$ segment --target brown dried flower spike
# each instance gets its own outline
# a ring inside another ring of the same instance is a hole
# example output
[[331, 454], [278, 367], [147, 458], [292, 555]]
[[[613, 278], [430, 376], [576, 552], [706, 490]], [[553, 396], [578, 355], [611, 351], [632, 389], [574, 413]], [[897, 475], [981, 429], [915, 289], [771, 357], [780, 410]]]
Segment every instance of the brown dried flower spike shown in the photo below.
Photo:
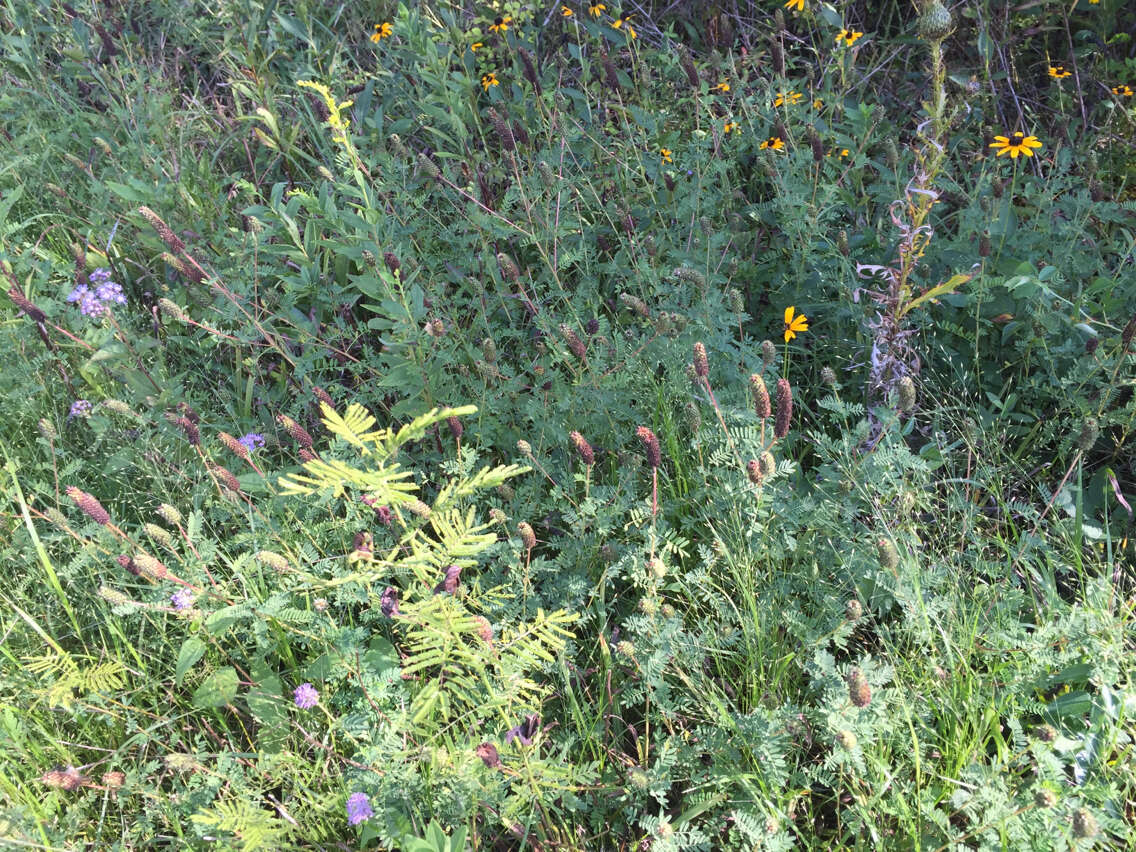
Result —
[[782, 378], [777, 381], [777, 408], [774, 433], [776, 438], [781, 439], [787, 435], [789, 430], [792, 416], [792, 390], [788, 380]]
[[641, 426], [636, 429], [636, 434], [642, 442], [643, 442], [649, 466], [654, 469], [659, 467], [661, 463], [661, 453], [658, 440], [654, 433], [647, 426]]

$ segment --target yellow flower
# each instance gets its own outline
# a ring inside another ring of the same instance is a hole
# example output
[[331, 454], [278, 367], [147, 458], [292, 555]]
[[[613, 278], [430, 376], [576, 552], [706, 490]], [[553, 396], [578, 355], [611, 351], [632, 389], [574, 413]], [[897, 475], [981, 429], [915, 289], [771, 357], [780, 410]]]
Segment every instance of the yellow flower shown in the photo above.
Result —
[[1133, 94], [1133, 89], [1129, 86], [1125, 84], [1121, 84], [1112, 88], [1112, 94], [1124, 97], [1131, 97]]
[[788, 0], [784, 4], [784, 8], [785, 8], [797, 11], [804, 11], [805, 5], [805, 0]]
[[574, 13], [572, 9], [566, 6], [561, 6], [561, 13], [563, 17], [570, 17], [574, 15]]
[[803, 314], [795, 314], [795, 306], [789, 306], [784, 313], [784, 339], [786, 343], [793, 339], [797, 334], [808, 330], [808, 318]]
[[823, 100], [818, 97], [813, 100], [812, 105], [814, 109], [819, 110], [823, 108]]
[[723, 81], [713, 87], [715, 90], [723, 92], [729, 92], [731, 88], [729, 82]]
[[476, 42], [470, 45], [470, 50], [475, 52], [483, 46], [483, 42]]
[[1063, 65], [1059, 64], [1055, 65], [1048, 66], [1048, 75], [1053, 78], [1060, 79], [1070, 76], [1071, 72], [1066, 69]]
[[672, 150], [665, 148], [661, 148], [659, 152], [661, 159], [663, 163], [672, 163]]
[[1033, 156], [1033, 148], [1040, 149], [1043, 144], [1033, 136], [1026, 136], [1020, 131], [1014, 133], [1010, 136], [994, 136], [995, 141], [988, 146], [997, 149], [997, 156], [1010, 155], [1011, 159], [1015, 159], [1020, 155], [1028, 157]]
[[489, 72], [482, 75], [480, 79], [481, 84], [486, 92], [488, 91], [491, 86], [499, 86], [499, 81], [496, 76], [495, 72]]
[[737, 122], [731, 121], [727, 121], [723, 128], [723, 132], [727, 135], [732, 132], [736, 132], [739, 126]]
[[1099, 4], [1100, 0], [1089, 0], [1090, 5], [1095, 5]]
[[297, 82], [296, 86], [312, 89], [321, 96], [327, 108], [328, 116], [325, 123], [333, 131], [332, 136], [333, 141], [342, 145], [348, 149], [350, 144], [346, 133], [350, 123], [342, 114], [342, 111], [354, 104], [351, 100], [337, 103], [327, 86], [313, 81], [302, 80]]
[[598, 18], [607, 8], [603, 3], [591, 3], [589, 6], [589, 14], [593, 17]]
[[772, 136], [760, 143], [759, 149], [763, 150], [767, 149], [776, 150], [784, 150], [785, 144], [781, 137], [776, 136]]
[[801, 93], [791, 92], [789, 93], [778, 93], [773, 103], [773, 107], [780, 107], [787, 104], [792, 105], [798, 103], [802, 100], [803, 96]]
[[496, 33], [500, 33], [508, 30], [508, 24], [513, 20], [511, 16], [499, 16], [495, 18], [494, 23], [489, 28], [490, 31]]
[[615, 19], [612, 23], [612, 27], [616, 29], [621, 29], [625, 24], [627, 33], [631, 39], [637, 39], [637, 33], [631, 25], [630, 22], [630, 15], [629, 15]]
[[839, 158], [846, 158], [849, 154], [849, 148], [843, 148], [841, 149], [832, 149], [828, 154], [828, 156], [836, 156]]
[[370, 37], [371, 42], [377, 43], [383, 39], [392, 35], [393, 31], [393, 25], [389, 22], [385, 22], [374, 26], [374, 31]]
[[863, 32], [847, 29], [842, 29], [836, 38], [836, 42], [838, 43], [842, 41], [848, 46], [852, 46], [859, 38], [863, 36]]

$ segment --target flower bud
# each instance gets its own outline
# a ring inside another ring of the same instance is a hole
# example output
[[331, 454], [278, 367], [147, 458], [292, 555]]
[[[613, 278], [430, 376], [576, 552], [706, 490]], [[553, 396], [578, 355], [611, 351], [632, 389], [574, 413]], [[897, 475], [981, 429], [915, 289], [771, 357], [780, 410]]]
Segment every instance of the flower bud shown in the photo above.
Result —
[[537, 543], [535, 533], [531, 525], [526, 522], [520, 522], [517, 527], [522, 543], [526, 550], [530, 551], [534, 549]]
[[695, 342], [693, 349], [694, 359], [693, 361], [696, 375], [701, 378], [707, 378], [709, 369], [707, 353], [704, 344], [700, 342]]
[[647, 427], [641, 426], [637, 428], [636, 433], [644, 445], [649, 466], [654, 469], [659, 467], [661, 463], [661, 453], [658, 440], [654, 433]]
[[761, 347], [764, 366], [768, 367], [777, 358], [777, 352], [775, 344], [770, 340], [767, 339], [762, 341]]
[[916, 399], [916, 390], [913, 379], [909, 376], [903, 376], [898, 385], [898, 401], [900, 410], [904, 412], [909, 412], [915, 407]]
[[872, 693], [867, 679], [859, 669], [855, 668], [848, 673], [846, 680], [850, 702], [857, 707], [862, 708], [866, 707], [871, 703]]
[[893, 571], [897, 568], [899, 561], [898, 552], [893, 542], [890, 539], [880, 538], [877, 543], [878, 558], [880, 566], [886, 570]]
[[781, 439], [787, 436], [790, 427], [793, 404], [791, 387], [787, 379], [778, 379], [776, 393], [777, 405], [774, 434], [776, 438]]

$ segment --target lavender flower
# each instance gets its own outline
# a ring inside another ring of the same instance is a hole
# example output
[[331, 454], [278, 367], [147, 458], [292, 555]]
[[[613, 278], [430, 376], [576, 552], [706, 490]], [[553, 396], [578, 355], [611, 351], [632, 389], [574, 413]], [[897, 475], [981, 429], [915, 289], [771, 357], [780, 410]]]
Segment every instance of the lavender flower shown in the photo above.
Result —
[[318, 703], [319, 697], [318, 691], [309, 683], [303, 683], [294, 690], [294, 703], [297, 708], [306, 710], [312, 708]]
[[246, 448], [250, 453], [265, 446], [266, 442], [262, 434], [254, 433], [248, 433], [239, 438], [238, 442]]
[[532, 740], [540, 729], [540, 716], [536, 714], [528, 714], [521, 723], [507, 731], [504, 738], [507, 745], [512, 743], [514, 739], [523, 745], [527, 746], [532, 744]]
[[79, 399], [74, 401], [69, 410], [68, 420], [76, 418], [84, 418], [89, 417], [92, 409], [92, 403], [84, 399]]
[[75, 287], [68, 296], [66, 302], [77, 303], [83, 315], [93, 319], [101, 318], [108, 311], [111, 304], [126, 305], [126, 297], [120, 285], [110, 279], [111, 273], [109, 269], [99, 267], [88, 276], [89, 284], [81, 284]]
[[182, 588], [175, 592], [170, 597], [170, 601], [175, 610], [182, 612], [190, 608], [194, 604], [195, 596], [190, 589]]
[[361, 792], [357, 792], [350, 795], [347, 800], [346, 808], [350, 825], [357, 825], [373, 816], [373, 811], [369, 803], [367, 795]]

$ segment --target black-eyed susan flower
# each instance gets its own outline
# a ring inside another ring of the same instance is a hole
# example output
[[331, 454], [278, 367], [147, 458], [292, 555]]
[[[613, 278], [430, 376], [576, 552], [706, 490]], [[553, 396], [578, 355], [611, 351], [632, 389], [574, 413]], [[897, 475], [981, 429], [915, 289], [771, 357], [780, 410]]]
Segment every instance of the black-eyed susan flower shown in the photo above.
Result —
[[499, 86], [499, 81], [496, 76], [495, 72], [488, 72], [480, 76], [480, 81], [484, 91], [488, 92], [491, 86]]
[[383, 39], [391, 36], [393, 32], [393, 25], [389, 22], [385, 22], [380, 24], [376, 24], [370, 38], [371, 42], [378, 43]]
[[778, 93], [774, 100], [773, 105], [775, 108], [785, 105], [793, 105], [799, 103], [803, 98], [803, 94], [795, 92]]
[[759, 148], [762, 150], [769, 149], [778, 151], [784, 149], [785, 144], [782, 138], [778, 136], [772, 136], [761, 142]]
[[673, 162], [672, 157], [673, 151], [669, 149], [665, 148], [661, 148], [659, 151], [660, 158], [663, 163], [669, 164]]
[[1057, 79], [1062, 79], [1066, 77], [1071, 76], [1071, 72], [1066, 69], [1063, 65], [1059, 64], [1049, 65], [1047, 72], [1050, 77]]
[[989, 147], [997, 149], [997, 156], [1009, 155], [1014, 160], [1020, 155], [1028, 157], [1033, 156], [1033, 149], [1040, 149], [1043, 144], [1032, 135], [1028, 136], [1019, 131], [1007, 136], [995, 136]]
[[631, 15], [627, 15], [616, 18], [612, 23], [612, 27], [618, 30], [623, 29], [631, 39], [637, 39], [637, 34], [630, 22]]
[[738, 123], [734, 121], [727, 121], [724, 126], [723, 129], [724, 134], [728, 135], [732, 132], [737, 132], [739, 127]]
[[728, 81], [723, 81], [713, 87], [714, 90], [722, 92], [730, 92], [731, 87]]
[[1121, 84], [1112, 88], [1111, 90], [1114, 95], [1125, 97], [1131, 97], [1133, 94], [1133, 89], [1129, 86], [1125, 84]]
[[797, 12], [804, 11], [805, 5], [805, 0], [788, 0], [783, 4], [785, 9], [786, 8]]
[[482, 42], [475, 42], [470, 45], [470, 51], [475, 52], [484, 46]]
[[786, 343], [793, 339], [797, 334], [808, 330], [808, 318], [803, 314], [796, 314], [795, 306], [790, 306], [785, 309], [784, 316], [784, 339]]
[[852, 46], [858, 39], [864, 35], [863, 32], [850, 29], [842, 29], [836, 37], [836, 42], [839, 43], [843, 42], [847, 46]]
[[498, 16], [494, 19], [494, 23], [490, 25], [489, 30], [495, 33], [501, 33], [507, 31], [509, 27], [508, 25], [513, 21], [512, 16]]
[[593, 18], [598, 18], [607, 8], [603, 3], [590, 3], [588, 9], [589, 13]]
[[561, 8], [561, 15], [564, 17], [571, 17], [574, 15], [574, 11], [570, 7], [562, 5]]

